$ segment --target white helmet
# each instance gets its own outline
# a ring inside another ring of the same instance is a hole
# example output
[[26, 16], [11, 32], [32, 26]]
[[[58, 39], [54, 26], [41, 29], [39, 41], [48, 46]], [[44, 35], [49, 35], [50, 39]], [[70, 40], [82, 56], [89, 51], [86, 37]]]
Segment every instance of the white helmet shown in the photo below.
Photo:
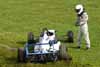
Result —
[[78, 14], [81, 14], [84, 10], [84, 8], [82, 4], [77, 4], [79, 5], [76, 5], [75, 9]]

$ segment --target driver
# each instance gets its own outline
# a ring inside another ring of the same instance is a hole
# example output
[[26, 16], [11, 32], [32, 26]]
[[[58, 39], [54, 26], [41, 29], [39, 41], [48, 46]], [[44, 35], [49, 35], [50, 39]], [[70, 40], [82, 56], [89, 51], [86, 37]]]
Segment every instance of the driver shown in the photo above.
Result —
[[55, 37], [55, 30], [49, 30], [47, 33], [49, 41], [50, 46], [56, 43], [57, 43], [57, 41]]

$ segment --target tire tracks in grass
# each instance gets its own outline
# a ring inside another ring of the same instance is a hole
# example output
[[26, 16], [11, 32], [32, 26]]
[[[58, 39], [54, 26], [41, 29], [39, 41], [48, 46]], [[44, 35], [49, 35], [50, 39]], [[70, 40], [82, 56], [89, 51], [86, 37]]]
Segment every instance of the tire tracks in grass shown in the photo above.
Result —
[[2, 48], [6, 48], [8, 50], [12, 51], [16, 51], [18, 49], [15, 47], [11, 47], [7, 45], [3, 44], [0, 44], [1, 49]]

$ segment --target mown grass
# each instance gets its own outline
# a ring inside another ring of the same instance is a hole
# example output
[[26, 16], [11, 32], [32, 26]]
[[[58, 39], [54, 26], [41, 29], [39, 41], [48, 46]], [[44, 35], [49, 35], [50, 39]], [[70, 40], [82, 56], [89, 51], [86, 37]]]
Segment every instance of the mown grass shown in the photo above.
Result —
[[[6, 45], [14, 48], [23, 47], [25, 42], [27, 38], [27, 32], [32, 31], [37, 37], [39, 34], [41, 29], [45, 27], [49, 28], [50, 29], [56, 29], [57, 31], [57, 35], [62, 38], [68, 30], [72, 30], [74, 33], [74, 38], [75, 42], [73, 44], [65, 43], [69, 50], [68, 52], [72, 57], [73, 59], [71, 64], [70, 67], [99, 67], [100, 65], [100, 57], [99, 59], [100, 53], [99, 54], [100, 44], [100, 36], [100, 30], [100, 22], [99, 15], [100, 11], [99, 0], [61, 0], [0, 0], [0, 45]], [[74, 7], [77, 3], [81, 3], [86, 7], [86, 11], [87, 11], [89, 15], [89, 19], [88, 26], [89, 24], [89, 29], [91, 44], [91, 49], [87, 50], [85, 50], [85, 44], [84, 39], [82, 43], [82, 48], [78, 50], [73, 47], [77, 46], [77, 36], [78, 28], [74, 26], [75, 21], [76, 17], [75, 15], [76, 15], [74, 11]], [[17, 51], [10, 51], [4, 47], [0, 46], [0, 66], [5, 67], [12, 67], [16, 66], [21, 67], [52, 67], [50, 66], [57, 67], [64, 67], [68, 66], [63, 61], [59, 61], [56, 63], [39, 64], [29, 63], [25, 64], [21, 63], [17, 63]]]

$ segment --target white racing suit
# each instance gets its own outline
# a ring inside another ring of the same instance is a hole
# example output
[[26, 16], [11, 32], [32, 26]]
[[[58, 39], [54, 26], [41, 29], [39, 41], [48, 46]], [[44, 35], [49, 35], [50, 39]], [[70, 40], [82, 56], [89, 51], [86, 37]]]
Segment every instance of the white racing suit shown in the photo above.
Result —
[[80, 48], [81, 44], [82, 34], [84, 36], [86, 43], [86, 47], [89, 48], [90, 48], [90, 41], [89, 37], [88, 26], [87, 22], [88, 20], [88, 16], [86, 12], [85, 12], [80, 16], [78, 16], [77, 21], [78, 26], [79, 24], [79, 28], [78, 39], [78, 45]]
[[59, 42], [61, 41], [57, 41], [55, 38], [55, 35], [51, 35], [53, 36], [49, 36], [49, 41], [50, 47], [50, 51], [58, 51], [61, 43]]

